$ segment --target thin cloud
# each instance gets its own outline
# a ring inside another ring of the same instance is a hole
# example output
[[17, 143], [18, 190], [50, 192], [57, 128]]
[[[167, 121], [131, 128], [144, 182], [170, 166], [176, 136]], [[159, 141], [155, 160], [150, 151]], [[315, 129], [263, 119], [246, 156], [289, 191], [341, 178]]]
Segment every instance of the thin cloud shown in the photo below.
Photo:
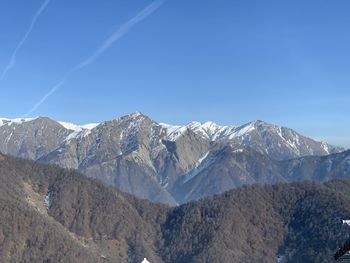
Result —
[[32, 19], [32, 21], [28, 29], [23, 37], [20, 42], [19, 42], [12, 55], [10, 58], [10, 60], [1, 74], [0, 79], [0, 81], [4, 79], [9, 70], [15, 66], [16, 58], [17, 54], [31, 33], [36, 23], [36, 22], [49, 3], [51, 1], [49, 0], [45, 0], [45, 1], [43, 4], [37, 11], [34, 15]]
[[73, 73], [83, 68], [84, 68], [93, 63], [108, 49], [117, 41], [130, 31], [129, 30], [155, 12], [166, 0], [156, 0], [149, 5], [141, 11], [134, 17], [119, 27], [92, 55], [83, 61], [78, 64], [69, 71], [65, 78], [56, 85], [37, 103], [33, 106], [31, 110], [27, 112], [24, 116], [27, 117], [39, 108], [49, 97], [63, 85], [66, 79]]

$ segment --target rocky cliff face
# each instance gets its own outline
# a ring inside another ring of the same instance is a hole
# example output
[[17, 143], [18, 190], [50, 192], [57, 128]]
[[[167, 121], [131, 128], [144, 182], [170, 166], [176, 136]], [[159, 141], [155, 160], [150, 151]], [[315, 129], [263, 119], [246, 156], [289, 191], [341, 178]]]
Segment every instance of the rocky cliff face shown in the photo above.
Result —
[[57, 148], [71, 132], [71, 131], [67, 129], [57, 122], [44, 117], [28, 120], [6, 120], [2, 119], [0, 122], [0, 151], [9, 154], [20, 157], [36, 160], [48, 154]]
[[154, 201], [174, 204], [209, 196], [244, 184], [261, 183], [269, 183], [298, 180], [299, 176], [287, 176], [280, 168], [279, 162], [305, 156], [321, 156], [343, 151], [343, 149], [305, 137], [290, 129], [257, 121], [240, 126], [221, 126], [211, 122], [202, 123], [194, 122], [184, 126], [179, 126], [157, 123], [141, 113], [135, 113], [114, 120], [92, 125], [79, 126], [62, 122], [57, 122], [43, 117], [27, 120], [10, 120], [2, 119], [0, 125], [0, 151], [12, 155], [58, 165], [65, 168], [78, 169], [89, 176], [98, 179], [107, 184], [115, 186], [121, 190]]

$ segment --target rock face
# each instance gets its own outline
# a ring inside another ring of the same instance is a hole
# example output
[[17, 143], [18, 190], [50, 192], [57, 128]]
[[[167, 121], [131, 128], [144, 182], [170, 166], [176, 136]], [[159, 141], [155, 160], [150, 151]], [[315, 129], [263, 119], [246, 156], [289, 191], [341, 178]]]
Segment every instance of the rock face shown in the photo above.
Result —
[[341, 219], [348, 219], [350, 215], [350, 178], [322, 183], [311, 182], [280, 184], [262, 186], [254, 185], [232, 190], [211, 198], [174, 207], [154, 203], [140, 199], [91, 179], [74, 170], [65, 170], [56, 166], [42, 165], [31, 161], [0, 155], [0, 262], [13, 263], [49, 262], [66, 263], [139, 263], [146, 257], [151, 263], [227, 263], [238, 262], [242, 263], [261, 262], [293, 262], [327, 263], [332, 262], [334, 253], [342, 246], [348, 237], [348, 229], [342, 227]]
[[[89, 176], [142, 198], [173, 205], [215, 194], [246, 184], [259, 183], [270, 183], [300, 180], [306, 176], [302, 174], [288, 175], [279, 167], [287, 167], [292, 170], [294, 161], [289, 164], [285, 164], [291, 159], [306, 156], [322, 156], [343, 151], [343, 149], [309, 139], [288, 128], [257, 121], [240, 126], [220, 126], [212, 122], [201, 123], [193, 122], [185, 126], [179, 126], [157, 123], [141, 113], [135, 113], [114, 120], [92, 125], [78, 126], [41, 117], [34, 119], [14, 120], [0, 119], [0, 152], [56, 165], [66, 168], [78, 169]], [[338, 172], [323, 178], [341, 176]], [[343, 175], [345, 171], [339, 171]]]
[[15, 121], [0, 119], [0, 151], [5, 153], [24, 158], [27, 158], [35, 160], [40, 158], [48, 154], [57, 148], [71, 132], [57, 122], [44, 117], [34, 119], [20, 120]]

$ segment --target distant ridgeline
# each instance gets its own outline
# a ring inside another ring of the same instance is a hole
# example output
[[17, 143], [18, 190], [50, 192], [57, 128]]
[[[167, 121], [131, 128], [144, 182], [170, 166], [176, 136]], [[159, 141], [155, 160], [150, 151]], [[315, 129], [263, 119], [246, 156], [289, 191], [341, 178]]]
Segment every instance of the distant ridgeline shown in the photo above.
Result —
[[348, 229], [341, 227], [341, 219], [350, 218], [350, 179], [335, 180], [324, 183], [311, 182], [280, 184], [265, 186], [247, 186], [221, 194], [211, 198], [175, 207], [171, 207], [139, 199], [89, 178], [73, 170], [64, 170], [54, 166], [48, 166], [0, 155], [0, 262], [72, 262], [77, 263], [114, 262], [142, 262], [146, 257], [149, 262], [158, 263], [210, 262], [214, 263], [249, 262], [283, 262], [332, 262], [334, 255], [342, 246], [348, 238]]

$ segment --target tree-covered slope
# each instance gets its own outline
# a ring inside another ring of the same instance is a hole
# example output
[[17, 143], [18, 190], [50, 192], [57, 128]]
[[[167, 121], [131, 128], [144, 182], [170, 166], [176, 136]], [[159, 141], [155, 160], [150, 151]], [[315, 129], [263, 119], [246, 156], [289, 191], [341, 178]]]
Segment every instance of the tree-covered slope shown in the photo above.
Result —
[[206, 199], [173, 208], [139, 199], [96, 181], [88, 178], [73, 170], [64, 170], [54, 166], [48, 166], [0, 155], [0, 258], [2, 262], [141, 262], [145, 256], [151, 262], [243, 262], [291, 262], [331, 262], [334, 254], [348, 236], [347, 230], [341, 226], [341, 219], [350, 217], [350, 180], [344, 179], [321, 184], [308, 182], [262, 186], [255, 185], [234, 190]]

